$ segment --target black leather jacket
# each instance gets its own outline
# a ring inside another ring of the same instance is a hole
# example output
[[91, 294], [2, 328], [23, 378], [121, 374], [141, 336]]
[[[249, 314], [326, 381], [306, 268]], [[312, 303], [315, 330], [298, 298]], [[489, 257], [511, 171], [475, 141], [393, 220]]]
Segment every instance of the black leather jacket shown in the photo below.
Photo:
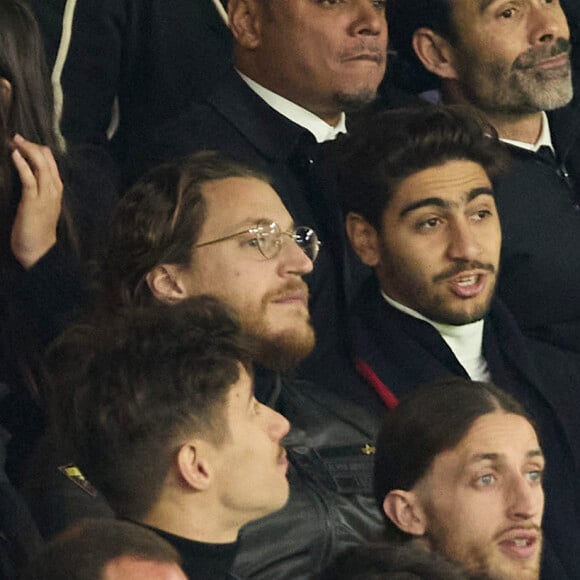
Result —
[[239, 550], [233, 571], [242, 578], [273, 580], [294, 580], [310, 578], [328, 565], [338, 551], [379, 535], [383, 527], [383, 519], [372, 493], [373, 444], [384, 407], [367, 388], [369, 404], [305, 381], [285, 380], [260, 370], [256, 377], [257, 395], [284, 414], [292, 422], [292, 429], [284, 442], [290, 461], [289, 477], [290, 485], [290, 500], [284, 509], [249, 525], [242, 530]]

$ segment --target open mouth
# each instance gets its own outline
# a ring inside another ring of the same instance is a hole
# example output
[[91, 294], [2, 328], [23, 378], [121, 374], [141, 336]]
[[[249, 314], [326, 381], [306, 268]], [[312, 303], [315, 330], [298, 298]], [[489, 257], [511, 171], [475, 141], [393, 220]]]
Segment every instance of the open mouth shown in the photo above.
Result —
[[485, 288], [487, 275], [486, 273], [466, 272], [455, 276], [449, 280], [451, 287], [453, 293], [462, 298], [471, 298], [477, 296]]
[[528, 527], [512, 528], [501, 535], [499, 539], [499, 548], [507, 557], [517, 560], [526, 560], [538, 556], [538, 551], [541, 546], [541, 532], [537, 526], [530, 526]]
[[528, 559], [536, 555], [537, 547], [537, 538], [534, 536], [522, 536], [500, 542], [500, 547], [505, 554], [514, 559]]

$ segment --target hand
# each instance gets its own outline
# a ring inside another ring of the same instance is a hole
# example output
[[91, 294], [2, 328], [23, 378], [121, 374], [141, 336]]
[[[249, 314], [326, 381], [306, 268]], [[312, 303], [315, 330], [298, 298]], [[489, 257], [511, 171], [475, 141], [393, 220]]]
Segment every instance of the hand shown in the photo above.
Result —
[[12, 161], [19, 175], [22, 186], [21, 198], [11, 232], [11, 249], [18, 262], [26, 269], [30, 268], [55, 245], [57, 237], [57, 226], [61, 211], [63, 190], [63, 186], [56, 162], [49, 148], [28, 141], [18, 134], [12, 140]]

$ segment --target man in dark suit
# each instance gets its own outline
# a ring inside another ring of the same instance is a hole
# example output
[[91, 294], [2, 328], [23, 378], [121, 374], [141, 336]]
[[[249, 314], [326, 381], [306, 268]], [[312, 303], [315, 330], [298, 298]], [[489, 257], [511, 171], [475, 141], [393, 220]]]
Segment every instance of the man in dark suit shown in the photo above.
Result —
[[185, 113], [156, 132], [155, 139], [145, 147], [149, 165], [203, 149], [215, 149], [262, 169], [273, 177], [273, 184], [296, 223], [305, 224], [315, 228], [323, 242], [316, 269], [307, 279], [311, 293], [311, 312], [317, 337], [316, 351], [302, 366], [300, 375], [328, 384], [342, 381], [345, 385], [355, 380], [349, 372], [345, 346], [339, 341], [345, 327], [345, 312], [356, 274], [349, 260], [343, 222], [332, 177], [323, 167], [323, 143], [346, 131], [346, 113], [360, 108], [373, 101], [385, 70], [387, 35], [384, 1], [367, 0], [331, 3], [302, 0], [286, 2], [259, 0], [230, 0], [228, 7], [230, 27], [234, 38], [233, 60], [235, 68], [223, 77], [203, 106], [194, 105]]
[[[500, 265], [501, 229], [493, 193], [493, 182], [505, 169], [505, 149], [490, 136], [491, 127], [483, 127], [464, 112], [428, 107], [422, 109], [394, 111], [372, 119], [345, 147], [341, 163], [341, 181], [348, 210], [347, 229], [353, 248], [364, 263], [374, 268], [375, 277], [366, 284], [356, 302], [353, 319], [353, 337], [357, 368], [391, 409], [402, 395], [413, 391], [418, 384], [453, 375], [493, 382], [516, 397], [528, 409], [539, 428], [551, 468], [546, 478], [547, 505], [544, 523], [546, 539], [545, 578], [576, 578], [580, 572], [575, 554], [579, 546], [576, 474], [578, 429], [569, 409], [577, 406], [577, 372], [573, 362], [556, 349], [547, 351], [524, 339], [506, 308], [493, 296]], [[543, 380], [541, 369], [551, 376], [549, 383]]]

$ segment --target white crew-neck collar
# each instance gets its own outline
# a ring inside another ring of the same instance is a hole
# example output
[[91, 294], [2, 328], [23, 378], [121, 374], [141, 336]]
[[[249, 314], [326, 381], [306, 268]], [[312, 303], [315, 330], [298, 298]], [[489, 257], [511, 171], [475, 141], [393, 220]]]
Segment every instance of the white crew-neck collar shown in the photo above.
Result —
[[381, 290], [381, 295], [392, 307], [408, 315], [428, 323], [435, 328], [446, 343], [472, 380], [489, 381], [491, 377], [487, 363], [483, 355], [483, 341], [484, 319], [463, 325], [452, 325], [439, 323], [429, 319], [412, 309], [389, 297], [385, 292]]

